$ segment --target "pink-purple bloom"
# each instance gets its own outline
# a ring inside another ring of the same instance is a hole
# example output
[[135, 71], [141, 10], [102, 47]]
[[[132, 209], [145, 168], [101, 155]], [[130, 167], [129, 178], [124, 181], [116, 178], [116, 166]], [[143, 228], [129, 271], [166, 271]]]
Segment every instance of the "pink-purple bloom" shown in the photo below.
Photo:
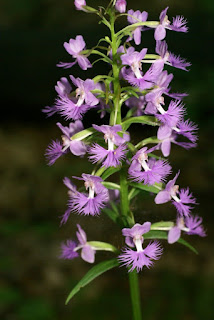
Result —
[[182, 120], [185, 113], [184, 105], [179, 101], [171, 101], [169, 105], [168, 110], [164, 110], [162, 106], [160, 105], [161, 104], [157, 105], [157, 110], [161, 113], [158, 113], [155, 115], [157, 119], [161, 121], [164, 124], [170, 127], [174, 127]]
[[[162, 249], [159, 242], [155, 241], [149, 243], [146, 248], [143, 249], [142, 245], [144, 241], [143, 234], [148, 233], [151, 227], [151, 222], [146, 222], [142, 225], [136, 224], [131, 228], [126, 228], [122, 229], [122, 233], [125, 237], [125, 241], [128, 246], [123, 249], [123, 253], [119, 255], [118, 259], [121, 263], [129, 268], [129, 272], [132, 272], [135, 268], [137, 272], [142, 270], [143, 266], [146, 266], [148, 268], [153, 265], [153, 260], [158, 260], [162, 253]], [[129, 248], [130, 247], [136, 247], [136, 251]]]
[[86, 45], [82, 35], [79, 35], [74, 39], [71, 38], [68, 43], [66, 42], [64, 42], [64, 47], [69, 54], [74, 58], [77, 59], [72, 63], [67, 63], [61, 62], [57, 65], [58, 67], [69, 68], [78, 63], [81, 69], [86, 70], [89, 68], [93, 67], [92, 66], [90, 62], [86, 56], [81, 52], [84, 50], [85, 50]]
[[159, 75], [161, 71], [161, 69], [154, 64], [147, 70], [145, 74], [143, 74], [141, 70], [142, 68], [142, 60], [145, 56], [147, 52], [147, 48], [142, 49], [140, 52], [135, 51], [133, 47], [129, 47], [131, 48], [128, 48], [126, 53], [121, 56], [121, 60], [123, 65], [129, 66], [129, 69], [124, 68], [122, 73], [125, 80], [127, 80], [130, 84], [134, 86], [138, 86], [141, 90], [143, 90], [151, 88]]
[[95, 250], [92, 246], [87, 243], [87, 237], [85, 232], [78, 223], [77, 225], [78, 231], [77, 230], [76, 235], [78, 240], [78, 244], [76, 241], [71, 240], [67, 240], [67, 242], [66, 243], [62, 243], [61, 248], [62, 252], [60, 258], [64, 259], [68, 259], [71, 260], [79, 256], [78, 252], [76, 251], [81, 250], [81, 258], [85, 261], [89, 263], [94, 263], [96, 250], [95, 252]]
[[84, 129], [81, 121], [79, 120], [78, 120], [73, 123], [70, 123], [68, 128], [62, 125], [62, 124], [58, 122], [57, 125], [63, 133], [62, 138], [62, 144], [57, 140], [52, 142], [48, 147], [45, 154], [46, 157], [49, 165], [53, 165], [58, 158], [65, 154], [70, 150], [71, 153], [77, 156], [82, 156], [86, 153], [87, 149], [86, 145], [81, 141], [76, 140], [72, 140], [72, 136], [80, 131]]
[[166, 7], [161, 13], [159, 17], [160, 21], [159, 25], [156, 27], [154, 36], [156, 41], [165, 39], [166, 33], [166, 29], [167, 29], [179, 32], [187, 32], [188, 30], [187, 26], [186, 28], [187, 21], [183, 18], [185, 17], [179, 16], [173, 17], [173, 22], [171, 23], [168, 19], [167, 13], [168, 9], [168, 7]]
[[182, 217], [178, 217], [177, 221], [175, 226], [174, 226], [169, 230], [168, 237], [168, 241], [170, 244], [174, 243], [179, 240], [179, 239], [181, 235], [181, 231], [182, 231], [189, 235], [198, 235], [205, 238], [206, 234], [202, 225], [202, 218], [197, 216], [194, 216], [196, 217], [190, 215], [184, 218]]
[[153, 158], [148, 158], [148, 153], [152, 152], [152, 149], [147, 150], [147, 147], [144, 147], [137, 152], [132, 159], [131, 165], [128, 170], [130, 178], [135, 181], [138, 182], [142, 182], [145, 184], [152, 185], [155, 183], [165, 182], [166, 176], [170, 174], [171, 172], [171, 166], [165, 161], [161, 160], [157, 160]]
[[196, 200], [193, 196], [191, 192], [190, 194], [189, 188], [179, 190], [179, 186], [175, 184], [177, 179], [179, 175], [179, 171], [175, 177], [166, 184], [165, 189], [159, 192], [155, 198], [155, 203], [157, 204], [161, 204], [169, 202], [171, 199], [173, 204], [176, 208], [180, 216], [189, 216], [192, 209], [192, 204], [196, 204]]
[[88, 193], [83, 193], [78, 191], [72, 195], [70, 197], [69, 203], [69, 207], [70, 211], [72, 211], [85, 215], [93, 215], [91, 216], [99, 215], [102, 208], [103, 209], [109, 200], [108, 188], [107, 190], [102, 184], [102, 180], [103, 181], [100, 177], [87, 174], [82, 174], [82, 178], [77, 177], [73, 177], [79, 180], [83, 180], [86, 190], [88, 190]]
[[71, 97], [67, 94], [63, 95], [59, 95], [57, 99], [55, 104], [57, 108], [59, 113], [67, 119], [79, 120], [89, 109], [95, 106], [99, 103], [99, 101], [94, 94], [91, 93], [91, 90], [95, 90], [96, 86], [93, 80], [89, 79], [83, 80], [79, 78], [74, 79], [74, 77], [70, 75], [70, 77], [74, 85], [77, 87], [76, 92], [76, 97]]
[[103, 125], [101, 126], [93, 125], [94, 129], [104, 134], [104, 139], [105, 141], [108, 145], [108, 149], [103, 148], [103, 147], [96, 143], [91, 146], [89, 153], [90, 153], [89, 160], [90, 160], [94, 163], [100, 161], [102, 162], [102, 166], [107, 167], [116, 167], [120, 165], [121, 161], [125, 159], [126, 147], [125, 143], [130, 140], [129, 139], [129, 135], [125, 132], [122, 137], [117, 133], [122, 131], [122, 129], [121, 125], [113, 125], [115, 126]]

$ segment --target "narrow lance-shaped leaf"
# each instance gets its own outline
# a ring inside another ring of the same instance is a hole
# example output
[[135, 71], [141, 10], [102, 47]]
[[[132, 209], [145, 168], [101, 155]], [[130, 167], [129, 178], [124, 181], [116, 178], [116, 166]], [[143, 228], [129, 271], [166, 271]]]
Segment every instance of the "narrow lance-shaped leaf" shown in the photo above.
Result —
[[118, 266], [119, 264], [117, 259], [116, 258], [114, 259], [108, 260], [100, 263], [95, 266], [89, 270], [86, 274], [78, 283], [73, 289], [66, 300], [66, 305], [70, 301], [75, 294], [79, 292], [81, 288], [85, 287], [87, 285], [100, 275], [113, 268]]

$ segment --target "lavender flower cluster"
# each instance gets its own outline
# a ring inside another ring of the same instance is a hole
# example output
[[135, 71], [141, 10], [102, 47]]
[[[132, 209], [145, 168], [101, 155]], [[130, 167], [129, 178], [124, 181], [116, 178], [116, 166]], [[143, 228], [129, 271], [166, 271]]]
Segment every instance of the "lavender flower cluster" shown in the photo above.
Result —
[[[205, 236], [201, 218], [190, 214], [196, 201], [189, 189], [181, 188], [176, 184], [179, 174], [167, 182], [167, 178], [172, 172], [172, 167], [164, 157], [169, 157], [173, 143], [184, 148], [189, 149], [196, 146], [197, 136], [197, 126], [189, 120], [185, 120], [186, 110], [182, 101], [187, 93], [173, 93], [170, 86], [174, 75], [163, 69], [166, 65], [187, 71], [191, 64], [184, 59], [170, 52], [165, 37], [168, 30], [187, 33], [187, 21], [181, 16], [176, 16], [170, 21], [167, 15], [168, 7], [161, 12], [158, 21], [148, 21], [148, 13], [130, 10], [126, 11], [126, 0], [111, 1], [105, 12], [101, 7], [97, 10], [86, 5], [85, 0], [75, 0], [75, 9], [95, 13], [110, 30], [111, 38], [105, 36], [106, 47], [98, 45], [89, 51], [81, 34], [64, 43], [64, 48], [74, 60], [73, 62], [59, 62], [58, 67], [70, 68], [77, 63], [82, 70], [90, 69], [96, 61], [92, 64], [88, 57], [93, 54], [97, 56], [111, 67], [109, 74], [96, 76], [92, 79], [83, 80], [70, 75], [70, 79], [63, 77], [58, 81], [55, 87], [57, 95], [54, 105], [43, 110], [48, 117], [57, 113], [70, 123], [66, 127], [57, 121], [58, 127], [62, 133], [62, 140], [53, 140], [46, 150], [46, 155], [49, 165], [53, 165], [58, 158], [70, 152], [77, 157], [87, 156], [89, 161], [96, 165], [92, 174], [83, 173], [81, 177], [72, 177], [83, 182], [86, 191], [78, 191], [74, 183], [67, 176], [63, 181], [68, 190], [69, 199], [68, 207], [61, 220], [61, 224], [65, 224], [68, 220], [71, 213], [95, 216], [105, 212], [115, 221], [123, 221], [122, 234], [125, 238], [125, 245], [117, 259], [131, 271], [135, 269], [139, 272], [144, 266], [149, 267], [162, 255], [162, 249], [160, 244], [156, 239], [143, 247], [144, 240], [151, 230], [163, 230], [168, 233], [168, 242], [173, 243], [179, 240], [182, 231], [189, 235], [196, 234], [200, 236]], [[157, 205], [171, 201], [177, 212], [176, 223], [168, 222], [151, 223], [147, 221], [142, 224], [135, 223], [134, 216], [130, 209], [130, 202], [142, 190], [151, 191], [150, 186], [156, 195], [154, 200]], [[61, 258], [66, 259], [73, 259], [79, 256], [78, 250], [81, 250], [81, 258], [90, 263], [94, 263], [96, 250], [108, 250], [102, 242], [88, 242], [85, 231], [77, 224], [77, 241], [69, 240], [63, 244]], [[153, 137], [145, 137], [136, 145], [132, 144], [130, 134], [127, 130], [132, 123], [138, 123], [157, 127], [157, 135]], [[105, 124], [99, 126], [94, 123], [91, 128], [84, 129], [82, 121], [83, 117], [90, 109], [99, 112]], [[134, 44], [139, 47], [144, 32], [154, 30], [155, 48], [155, 53], [149, 53], [149, 48], [135, 49]], [[127, 15], [128, 25], [116, 33], [114, 27], [114, 23], [117, 17]], [[119, 171], [124, 174], [119, 184], [106, 180]], [[128, 113], [121, 120], [121, 108]], [[166, 106], [165, 97], [172, 100]]]

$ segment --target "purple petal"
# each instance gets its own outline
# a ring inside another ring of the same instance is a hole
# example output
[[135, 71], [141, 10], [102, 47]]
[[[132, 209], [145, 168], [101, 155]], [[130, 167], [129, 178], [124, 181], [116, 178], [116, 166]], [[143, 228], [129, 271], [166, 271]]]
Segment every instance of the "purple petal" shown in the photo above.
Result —
[[93, 249], [92, 248], [90, 245], [85, 245], [82, 249], [81, 254], [81, 258], [87, 262], [90, 263], [94, 263], [95, 259], [95, 250]]
[[164, 140], [161, 144], [161, 150], [164, 156], [164, 157], [168, 157], [170, 155], [171, 147], [171, 140], [169, 139]]
[[88, 68], [92, 68], [92, 66], [89, 60], [89, 59], [82, 55], [78, 55], [77, 57], [77, 61], [79, 65], [82, 70], [87, 70]]
[[169, 192], [164, 190], [162, 191], [160, 191], [155, 198], [155, 203], [157, 204], [161, 204], [166, 203], [171, 200], [171, 196]]
[[177, 242], [181, 235], [181, 230], [176, 226], [174, 227], [173, 227], [169, 230], [168, 235], [168, 243], [172, 244], [173, 243]]
[[87, 237], [85, 232], [78, 223], [77, 225], [78, 231], [77, 230], [76, 235], [80, 244], [83, 245], [85, 245], [87, 241]]
[[79, 141], [76, 141], [74, 140], [70, 142], [70, 150], [73, 154], [77, 156], [81, 156], [85, 155], [86, 151], [87, 153], [87, 148], [85, 144], [83, 142]]
[[166, 35], [166, 31], [164, 27], [165, 26], [159, 25], [155, 30], [154, 36], [156, 41], [159, 41], [164, 39]]
[[73, 250], [75, 249], [77, 245], [75, 241], [69, 240], [68, 239], [66, 243], [62, 243], [61, 248], [62, 252], [60, 256], [61, 259], [67, 259], [71, 260], [79, 256], [79, 254], [75, 251]]

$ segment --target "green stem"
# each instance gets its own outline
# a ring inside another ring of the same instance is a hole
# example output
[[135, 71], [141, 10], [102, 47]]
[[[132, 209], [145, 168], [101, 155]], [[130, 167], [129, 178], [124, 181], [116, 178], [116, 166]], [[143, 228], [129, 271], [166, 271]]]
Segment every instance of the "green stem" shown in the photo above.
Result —
[[[121, 124], [121, 103], [120, 101], [121, 89], [119, 77], [120, 69], [117, 62], [118, 58], [117, 55], [118, 43], [118, 39], [115, 33], [114, 25], [115, 21], [115, 13], [112, 11], [110, 18], [111, 28], [111, 35], [112, 57], [113, 61], [112, 65], [113, 75], [114, 80], [113, 81], [114, 94], [113, 101], [113, 109], [110, 116], [110, 125]], [[121, 212], [130, 227], [131, 227], [135, 224], [134, 217], [129, 207], [128, 189], [127, 174], [127, 169], [123, 166], [120, 171], [120, 196]], [[140, 296], [139, 291], [138, 279], [136, 271], [134, 271], [129, 273], [130, 292], [133, 310], [133, 320], [141, 320]]]
[[120, 172], [120, 197], [121, 207], [121, 211], [124, 216], [128, 216], [129, 214], [129, 208], [128, 191], [127, 176], [125, 168], [122, 168]]
[[141, 320], [142, 318], [141, 312], [140, 297], [140, 292], [138, 280], [138, 275], [136, 271], [134, 270], [133, 272], [129, 272], [129, 276], [130, 292], [132, 304], [133, 316], [133, 320]]
[[114, 78], [113, 82], [114, 92], [113, 105], [113, 109], [110, 116], [110, 125], [120, 124], [121, 122], [121, 106], [120, 101], [121, 89], [119, 77], [120, 69], [117, 60], [118, 60], [117, 53], [118, 46], [117, 41], [117, 37], [115, 33], [114, 25], [115, 21], [115, 14], [113, 11], [110, 18], [111, 26], [112, 54], [113, 63], [112, 64], [113, 78]]

